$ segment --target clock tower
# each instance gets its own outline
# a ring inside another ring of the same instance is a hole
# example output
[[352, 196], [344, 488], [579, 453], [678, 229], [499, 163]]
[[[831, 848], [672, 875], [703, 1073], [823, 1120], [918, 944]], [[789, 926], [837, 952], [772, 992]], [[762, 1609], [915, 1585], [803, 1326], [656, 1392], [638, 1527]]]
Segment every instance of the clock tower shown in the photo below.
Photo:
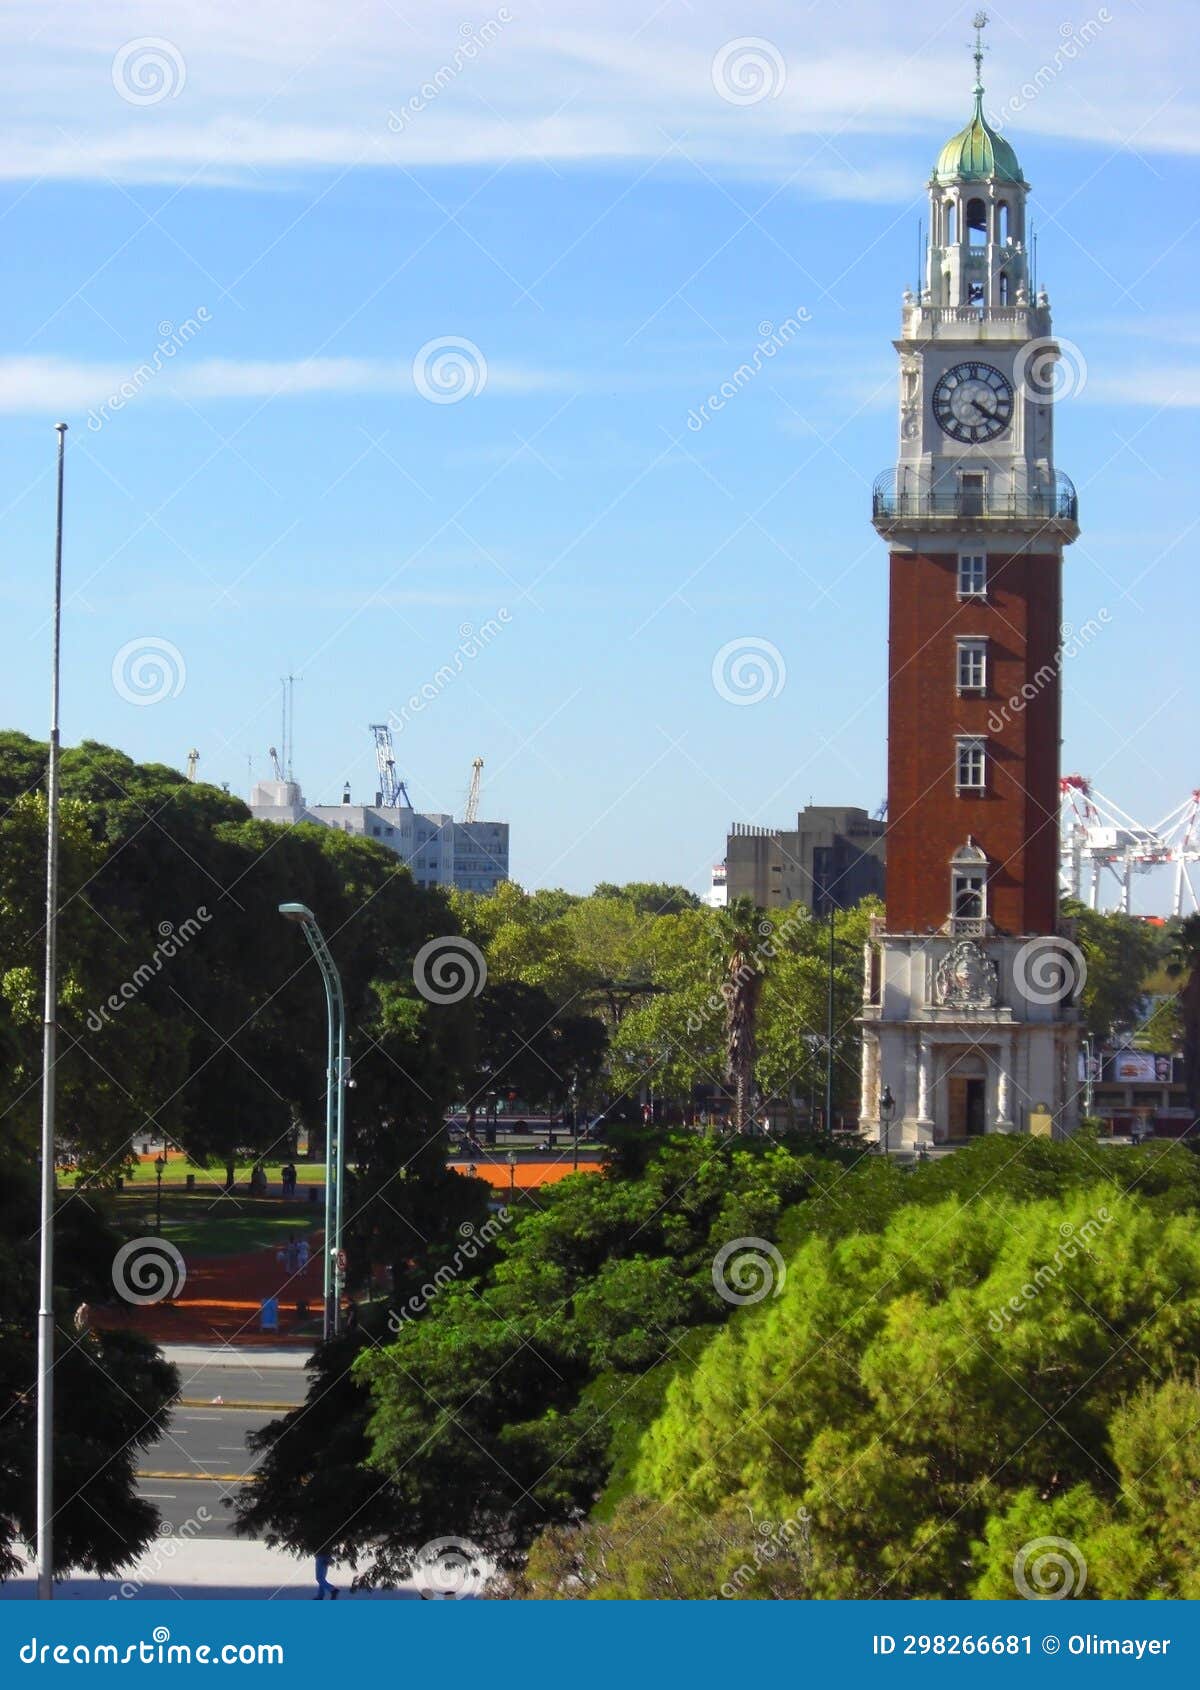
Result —
[[983, 1132], [1068, 1132], [1075, 1126], [1082, 957], [1057, 917], [1062, 549], [1078, 536], [1076, 491], [1053, 462], [1054, 343], [1047, 294], [1033, 289], [1026, 229], [1027, 186], [1014, 150], [983, 116], [982, 43], [976, 34], [974, 108], [967, 125], [942, 147], [929, 182], [929, 234], [920, 293], [905, 292], [899, 340], [899, 460], [873, 487], [873, 523], [890, 550], [889, 722], [886, 916], [871, 935], [865, 960], [861, 1128], [894, 1148], [962, 1140]]

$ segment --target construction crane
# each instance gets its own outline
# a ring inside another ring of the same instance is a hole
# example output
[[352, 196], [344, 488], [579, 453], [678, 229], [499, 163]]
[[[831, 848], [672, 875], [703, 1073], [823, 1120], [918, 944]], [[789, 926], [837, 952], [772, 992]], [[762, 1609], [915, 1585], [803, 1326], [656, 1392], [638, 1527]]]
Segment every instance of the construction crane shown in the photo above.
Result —
[[471, 764], [472, 771], [463, 820], [467, 824], [473, 823], [477, 820], [480, 795], [483, 761], [482, 757], [476, 757]]
[[1189, 864], [1198, 860], [1196, 824], [1200, 801], [1194, 793], [1154, 827], [1141, 823], [1099, 792], [1086, 777], [1074, 773], [1060, 779], [1060, 878], [1063, 891], [1094, 909], [1101, 908], [1100, 888], [1103, 871], [1109, 871], [1119, 887], [1119, 910], [1130, 913], [1133, 876], [1170, 864], [1176, 865], [1174, 913], [1181, 913], [1185, 885], [1195, 903], [1195, 893], [1189, 877]]
[[186, 778], [189, 782], [195, 782], [197, 778], [197, 772], [200, 755], [198, 749], [193, 748], [187, 753]]
[[374, 736], [379, 780], [380, 804], [385, 807], [403, 807], [411, 809], [412, 805], [405, 784], [398, 776], [389, 724], [370, 724], [370, 730]]

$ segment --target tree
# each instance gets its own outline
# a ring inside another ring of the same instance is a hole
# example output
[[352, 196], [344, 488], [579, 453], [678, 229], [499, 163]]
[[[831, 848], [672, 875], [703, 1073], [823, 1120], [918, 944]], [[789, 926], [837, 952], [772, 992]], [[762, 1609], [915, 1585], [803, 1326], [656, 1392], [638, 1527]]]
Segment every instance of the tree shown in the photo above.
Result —
[[[838, 1179], [842, 1165], [748, 1140], [715, 1145], [685, 1134], [657, 1142], [633, 1177], [580, 1175], [547, 1188], [526, 1209], [505, 1213], [497, 1230], [417, 1298], [419, 1310], [410, 1316], [399, 1287], [392, 1320], [362, 1341], [352, 1378], [327, 1399], [333, 1376], [320, 1360], [306, 1406], [265, 1429], [258, 1482], [239, 1497], [240, 1528], [306, 1552], [326, 1541], [341, 1555], [369, 1554], [373, 1579], [404, 1573], [413, 1549], [434, 1537], [457, 1533], [509, 1562], [548, 1520], [567, 1521], [586, 1511], [641, 1428], [655, 1415], [667, 1375], [734, 1307], [714, 1285], [714, 1263], [724, 1245], [742, 1238], [774, 1239], [788, 1207]], [[338, 1517], [337, 1496], [351, 1502]]]
[[1155, 965], [1158, 953], [1158, 941], [1153, 927], [1122, 913], [1096, 911], [1074, 900], [1064, 900], [1063, 913], [1074, 925], [1076, 939], [1085, 959], [1086, 975], [1081, 1000], [1086, 1030], [1094, 1039], [1109, 1039], [1117, 1030], [1131, 1028], [1141, 1021], [1146, 1000], [1146, 982]]
[[[714, 1336], [693, 1368], [677, 1372], [620, 1494], [686, 1502], [701, 1513], [740, 1502], [775, 1520], [806, 1512], [811, 1522], [813, 1594], [828, 1597], [959, 1597], [971, 1594], [987, 1560], [976, 1547], [1026, 1492], [1066, 1509], [1074, 1486], [1085, 1483], [1108, 1508], [1117, 1496], [1112, 1457], [1119, 1411], [1133, 1393], [1190, 1362], [1200, 1337], [1200, 1221], [1194, 1213], [1171, 1213], [1102, 1179], [1053, 1200], [1020, 1201], [983, 1189], [975, 1200], [899, 1206], [880, 1232], [811, 1237], [792, 1254], [781, 1295], [742, 1312]], [[1166, 1298], [1172, 1318], [1159, 1319]]]
[[675, 915], [701, 907], [699, 898], [687, 888], [667, 883], [653, 883], [633, 882], [620, 886], [614, 883], [602, 882], [596, 886], [592, 895], [593, 899], [626, 901], [641, 916]]
[[[179, 1387], [177, 1372], [152, 1345], [128, 1332], [76, 1332], [71, 1314], [82, 1298], [112, 1296], [112, 1262], [119, 1242], [77, 1198], [60, 1203], [57, 1217], [55, 1309], [54, 1566], [59, 1574], [76, 1568], [110, 1575], [131, 1564], [156, 1535], [157, 1509], [137, 1492], [136, 1475], [139, 1454], [162, 1434]], [[36, 1529], [36, 1336], [33, 1312], [38, 1306], [38, 1181], [35, 1168], [0, 1150], [0, 1580], [18, 1571], [17, 1547], [33, 1548]]]
[[496, 1595], [529, 1600], [626, 1600], [797, 1599], [809, 1596], [807, 1520], [756, 1521], [751, 1509], [725, 1504], [713, 1514], [699, 1512], [685, 1504], [629, 1498], [619, 1503], [610, 1517], [548, 1528], [534, 1544], [524, 1569], [500, 1583]]
[[[1200, 1464], [1195, 1429], [1200, 1420], [1200, 1386], [1195, 1375], [1145, 1383], [1113, 1413], [1106, 1428], [1115, 1486], [1098, 1485], [1082, 1480], [1065, 1493], [1049, 1500], [1028, 1487], [1014, 1496], [1004, 1512], [989, 1519], [983, 1542], [975, 1546], [974, 1555], [982, 1570], [972, 1593], [979, 1598], [1011, 1597], [1016, 1567], [1039, 1594], [1130, 1600], [1155, 1599], [1196, 1600], [1200, 1593], [1194, 1550], [1200, 1528]], [[1040, 1545], [1041, 1563], [1028, 1564], [1029, 1545]]]
[[1200, 914], [1191, 914], [1182, 921], [1174, 937], [1166, 971], [1171, 978], [1183, 980], [1177, 992], [1183, 1043], [1185, 1085], [1188, 1105], [1193, 1111], [1200, 1110]]
[[734, 1092], [734, 1125], [738, 1132], [748, 1131], [755, 1104], [755, 1074], [758, 1010], [762, 989], [762, 970], [754, 951], [753, 931], [758, 912], [749, 898], [739, 898], [727, 907], [728, 954], [725, 964], [725, 1001], [726, 1073]]

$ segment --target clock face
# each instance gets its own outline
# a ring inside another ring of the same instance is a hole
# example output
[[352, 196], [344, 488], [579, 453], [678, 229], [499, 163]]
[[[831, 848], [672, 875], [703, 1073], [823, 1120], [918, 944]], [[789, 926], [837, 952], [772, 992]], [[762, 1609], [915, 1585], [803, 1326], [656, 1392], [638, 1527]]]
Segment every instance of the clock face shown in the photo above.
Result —
[[977, 362], [966, 362], [951, 367], [938, 381], [933, 394], [933, 412], [938, 425], [950, 438], [965, 444], [974, 444], [994, 440], [1008, 428], [1012, 418], [1013, 390], [1005, 376], [993, 366]]

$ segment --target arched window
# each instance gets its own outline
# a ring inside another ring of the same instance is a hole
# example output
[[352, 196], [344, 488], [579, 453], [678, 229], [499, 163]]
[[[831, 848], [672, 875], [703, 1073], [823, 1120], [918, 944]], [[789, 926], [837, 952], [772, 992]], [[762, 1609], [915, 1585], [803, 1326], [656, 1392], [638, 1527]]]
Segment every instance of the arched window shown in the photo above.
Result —
[[971, 246], [987, 245], [987, 203], [981, 198], [973, 198], [967, 204], [966, 223], [968, 234], [968, 241]]
[[1011, 217], [1008, 202], [1001, 200], [996, 207], [996, 238], [999, 243], [1006, 244], [1011, 236]]
[[950, 271], [943, 272], [942, 283], [942, 306], [948, 306], [952, 303], [951, 292], [952, 285]]
[[1001, 271], [999, 278], [999, 302], [1002, 307], [1010, 304], [1010, 280], [1007, 272]]
[[955, 852], [951, 860], [951, 917], [956, 921], [981, 921], [987, 917], [987, 856], [974, 842], [969, 835], [966, 844]]
[[957, 208], [954, 199], [945, 201], [943, 206], [945, 234], [944, 244], [949, 245], [956, 244], [956, 220]]

